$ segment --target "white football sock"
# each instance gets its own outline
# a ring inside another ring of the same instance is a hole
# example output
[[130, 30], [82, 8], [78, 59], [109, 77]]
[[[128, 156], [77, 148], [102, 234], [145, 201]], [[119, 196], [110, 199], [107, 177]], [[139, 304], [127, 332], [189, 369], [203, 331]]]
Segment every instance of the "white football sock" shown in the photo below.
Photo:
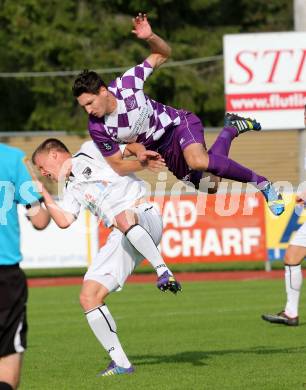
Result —
[[297, 317], [298, 315], [298, 311], [299, 299], [302, 285], [303, 281], [303, 277], [300, 263], [299, 265], [285, 265], [285, 281], [287, 296], [287, 301], [285, 309], [285, 314], [292, 318]]
[[141, 226], [138, 224], [131, 226], [125, 234], [127, 238], [130, 242], [150, 263], [157, 272], [158, 277], [162, 275], [167, 270], [171, 276], [172, 274], [170, 270], [169, 270], [162, 257], [158, 249], [149, 233]]
[[121, 345], [116, 332], [117, 328], [114, 320], [106, 305], [105, 304], [96, 308], [85, 313], [88, 323], [96, 337], [105, 349], [109, 354], [112, 360], [120, 367], [129, 368], [131, 364], [126, 355]]

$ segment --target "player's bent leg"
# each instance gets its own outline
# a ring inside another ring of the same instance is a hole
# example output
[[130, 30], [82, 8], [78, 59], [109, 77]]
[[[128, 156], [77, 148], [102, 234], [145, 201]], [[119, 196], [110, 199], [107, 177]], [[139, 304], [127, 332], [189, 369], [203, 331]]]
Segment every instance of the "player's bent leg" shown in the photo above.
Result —
[[124, 234], [130, 227], [136, 223], [137, 223], [137, 215], [131, 210], [125, 210], [120, 213], [116, 215], [112, 224], [116, 227]]
[[189, 167], [195, 170], [204, 170], [212, 174], [217, 177], [230, 179], [246, 183], [254, 183], [260, 190], [264, 196], [270, 210], [274, 215], [278, 216], [282, 214], [286, 208], [283, 200], [281, 194], [277, 192], [273, 185], [265, 177], [258, 175], [253, 171], [243, 166], [223, 155], [218, 155], [206, 152], [202, 144], [190, 144], [184, 151], [184, 157]]
[[96, 281], [92, 280], [85, 280], [83, 283], [80, 295], [80, 303], [85, 312], [103, 304], [104, 300], [109, 293], [109, 290], [101, 284]]
[[[293, 266], [300, 265], [303, 260], [306, 256], [306, 247], [297, 245], [294, 245], [290, 244], [287, 249], [285, 253], [285, 257], [284, 260], [285, 265], [291, 265]], [[296, 239], [298, 238], [297, 236]]]
[[0, 358], [0, 390], [8, 390], [17, 389], [19, 385], [21, 372], [22, 363], [23, 355], [22, 353], [15, 353]]
[[285, 255], [285, 284], [286, 288], [287, 300], [285, 307], [286, 308], [279, 313], [275, 314], [266, 314], [262, 315], [262, 319], [272, 323], [278, 323], [291, 326], [297, 326], [299, 323], [298, 309], [300, 296], [303, 280], [301, 265], [302, 261], [306, 255], [306, 248], [301, 246], [293, 245], [289, 245]]
[[[153, 205], [149, 203], [145, 203], [135, 208], [138, 216], [139, 223], [143, 228], [149, 234], [154, 245], [158, 245], [161, 239], [163, 226], [161, 216], [157, 210], [155, 209]], [[165, 263], [160, 263], [160, 266], [157, 266], [156, 269], [158, 273], [158, 279], [156, 284], [158, 289], [164, 292], [168, 290], [175, 294], [182, 290], [181, 286]]]
[[[172, 273], [168, 268], [149, 231], [138, 223], [138, 217], [135, 211], [130, 210], [126, 210], [116, 215], [114, 220], [114, 224], [126, 237], [133, 246], [143, 257], [147, 259], [157, 273], [159, 278], [166, 270], [172, 277]], [[148, 204], [148, 209], [152, 206]]]
[[[178, 139], [175, 139], [179, 144], [183, 153], [184, 159], [188, 167], [192, 170], [201, 172], [206, 171], [218, 177], [233, 180], [244, 183], [252, 183], [261, 190], [268, 204], [269, 208], [274, 215], [281, 215], [285, 209], [285, 205], [281, 196], [267, 179], [246, 167], [229, 158], [228, 155], [232, 140], [240, 133], [251, 130], [260, 130], [260, 124], [254, 120], [247, 118], [243, 118], [233, 114], [229, 114], [225, 119], [225, 128], [222, 130], [214, 144], [207, 152], [203, 142], [203, 135], [200, 130], [202, 124], [198, 122], [196, 126], [187, 126], [178, 131]], [[168, 150], [164, 157], [167, 163], [168, 168], [180, 179], [185, 180], [185, 175], [179, 175], [179, 165], [176, 166], [170, 161], [175, 160]], [[170, 151], [175, 150], [176, 143]]]
[[258, 185], [263, 182], [267, 183], [268, 181], [265, 177], [258, 175], [253, 171], [228, 158], [227, 156], [212, 153], [206, 151], [203, 145], [196, 143], [187, 146], [183, 151], [186, 162], [191, 169], [202, 171], [206, 171], [218, 177], [234, 180], [240, 182], [247, 183], [249, 182]]
[[[134, 372], [134, 369], [127, 357], [122, 347], [117, 334], [117, 326], [106, 304], [103, 302], [111, 290], [105, 286], [93, 280], [85, 280], [82, 289], [80, 296], [80, 302], [85, 311], [86, 318], [91, 329], [100, 343], [109, 354], [111, 359], [111, 361], [107, 368], [99, 373], [98, 376], [108, 376], [122, 374], [128, 374]], [[105, 279], [107, 282], [107, 274]]]
[[158, 277], [162, 275], [166, 270], [172, 275], [163, 258], [160, 252], [149, 231], [140, 223], [131, 226], [125, 233], [126, 237], [129, 241], [137, 250], [144, 258], [148, 260], [157, 273]]
[[183, 150], [183, 154], [186, 162], [189, 167], [194, 170], [201, 171], [206, 171], [208, 167], [209, 163], [209, 158], [208, 153], [203, 145], [199, 143], [194, 143], [189, 145]]

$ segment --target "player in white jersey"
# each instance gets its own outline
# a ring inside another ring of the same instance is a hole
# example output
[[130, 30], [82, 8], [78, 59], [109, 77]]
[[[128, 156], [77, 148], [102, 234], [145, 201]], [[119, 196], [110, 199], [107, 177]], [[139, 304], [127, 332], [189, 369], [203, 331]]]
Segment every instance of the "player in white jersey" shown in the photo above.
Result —
[[[161, 217], [152, 204], [145, 200], [146, 189], [143, 181], [139, 179], [133, 174], [122, 176], [118, 175], [104, 160], [92, 141], [84, 143], [79, 152], [72, 156], [64, 144], [56, 139], [48, 139], [37, 148], [32, 157], [32, 161], [38, 168], [41, 174], [55, 181], [65, 180], [65, 186], [63, 192], [63, 201], [60, 208], [55, 202], [43, 185], [39, 183], [45, 204], [49, 211], [51, 216], [59, 227], [66, 228], [78, 217], [82, 205], [88, 209], [108, 226], [115, 226], [108, 238], [106, 243], [100, 250], [85, 275], [80, 298], [80, 302], [85, 312], [89, 325], [99, 341], [109, 353], [112, 360], [108, 368], [101, 372], [101, 376], [108, 375], [130, 373], [134, 370], [122, 348], [117, 336], [115, 322], [104, 302], [106, 297], [109, 293], [122, 288], [127, 278], [144, 258], [148, 259], [156, 270], [158, 275], [157, 287], [163, 291], [168, 289], [174, 293], [181, 290], [180, 284], [176, 280], [164, 262], [162, 257], [157, 248], [162, 236], [162, 221]], [[160, 168], [164, 165], [162, 161], [158, 159], [158, 153], [153, 152], [156, 157], [147, 159], [147, 166], [152, 169]], [[126, 156], [133, 152], [133, 147], [138, 148], [142, 146], [132, 144], [127, 146]], [[126, 148], [122, 144], [121, 151]]]
[[[284, 309], [280, 312], [276, 314], [263, 314], [262, 319], [269, 322], [282, 324], [292, 326], [298, 326], [299, 322], [299, 315], [298, 311], [299, 305], [299, 301], [303, 280], [301, 264], [306, 256], [306, 223], [304, 223], [298, 230], [293, 238], [290, 242], [285, 254], [284, 264], [285, 266], [285, 284], [287, 297], [287, 301]], [[297, 204], [306, 207], [306, 193], [303, 194], [297, 196], [296, 201]], [[304, 115], [304, 124], [306, 128], [306, 106], [305, 104]]]

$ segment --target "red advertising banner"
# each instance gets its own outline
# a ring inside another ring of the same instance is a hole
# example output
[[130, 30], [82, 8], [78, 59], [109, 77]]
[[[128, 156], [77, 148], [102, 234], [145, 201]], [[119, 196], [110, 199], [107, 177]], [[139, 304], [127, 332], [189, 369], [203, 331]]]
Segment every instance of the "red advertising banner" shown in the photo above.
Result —
[[241, 94], [226, 94], [226, 110], [238, 112], [239, 111], [245, 111], [252, 110], [250, 111], [267, 110], [291, 110], [296, 109], [298, 110], [303, 109], [306, 101], [306, 92], [300, 91], [302, 92], [284, 92]]
[[[163, 217], [164, 229], [160, 248], [166, 262], [173, 263], [208, 262], [241, 261], [263, 261], [267, 258], [264, 207], [262, 196], [254, 193], [248, 194], [226, 194], [210, 195], [200, 194], [196, 196], [191, 195], [158, 197], [151, 199], [160, 210]], [[99, 237], [100, 246], [105, 243], [109, 230], [100, 226]]]

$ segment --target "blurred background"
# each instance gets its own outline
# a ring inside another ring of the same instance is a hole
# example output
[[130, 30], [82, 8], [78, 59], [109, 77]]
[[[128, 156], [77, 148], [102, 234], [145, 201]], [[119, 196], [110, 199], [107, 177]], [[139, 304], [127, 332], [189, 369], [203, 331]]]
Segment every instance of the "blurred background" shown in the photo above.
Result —
[[[162, 0], [153, 1], [51, 0], [47, 2], [40, 0], [0, 1], [0, 70], [1, 74], [0, 131], [36, 131], [41, 130], [86, 133], [87, 118], [78, 107], [70, 92], [75, 71], [86, 69], [100, 69], [106, 83], [121, 73], [110, 69], [119, 67], [126, 68], [143, 60], [149, 52], [146, 44], [136, 39], [131, 32], [131, 19], [139, 12], [146, 12], [155, 32], [165, 38], [172, 46], [172, 61], [190, 61], [190, 64], [177, 64], [173, 67], [165, 67], [154, 74], [146, 84], [146, 93], [166, 104], [191, 110], [201, 117], [206, 127], [222, 127], [224, 114], [223, 35], [238, 33], [290, 31], [294, 29], [293, 1], [283, 0], [192, 0], [188, 1]], [[36, 72], [52, 72], [44, 75]]]

